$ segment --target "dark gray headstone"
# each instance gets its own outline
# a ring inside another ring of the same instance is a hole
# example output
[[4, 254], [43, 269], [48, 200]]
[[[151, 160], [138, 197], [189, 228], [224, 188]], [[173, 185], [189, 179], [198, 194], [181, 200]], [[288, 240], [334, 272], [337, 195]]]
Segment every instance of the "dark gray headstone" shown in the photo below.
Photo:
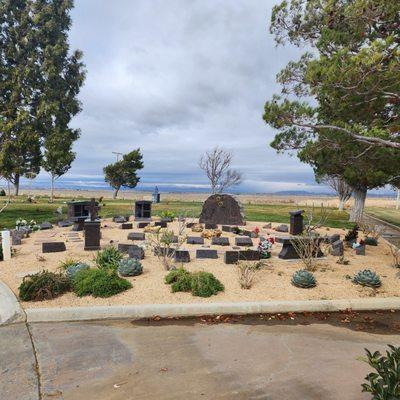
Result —
[[166, 221], [156, 221], [154, 224], [154, 226], [163, 228], [167, 228], [167, 226], [168, 226]]
[[289, 211], [290, 217], [290, 227], [289, 231], [291, 235], [301, 235], [303, 231], [304, 227], [303, 226], [303, 215], [302, 217], [303, 210], [298, 210], [294, 211]]
[[85, 235], [85, 241], [84, 250], [99, 250], [100, 248], [100, 240], [101, 236], [100, 227], [100, 221], [86, 221], [84, 225]]
[[244, 261], [256, 261], [260, 260], [260, 252], [257, 250], [240, 250], [238, 256], [239, 260]]
[[53, 226], [50, 222], [46, 221], [39, 225], [39, 229], [41, 230], [45, 230], [52, 229], [53, 227]]
[[214, 245], [224, 246], [228, 246], [230, 245], [229, 238], [227, 237], [213, 237], [211, 241], [211, 244]]
[[275, 231], [279, 232], [283, 232], [287, 233], [289, 230], [287, 225], [283, 224], [279, 225], [275, 228]]
[[195, 225], [197, 224], [194, 222], [190, 222], [186, 224], [187, 229], [188, 228], [191, 228]]
[[120, 229], [127, 230], [133, 229], [133, 224], [131, 223], [125, 222], [127, 223], [123, 223], [120, 225]]
[[234, 264], [238, 262], [239, 260], [239, 251], [229, 250], [230, 251], [226, 251], [224, 255], [224, 263], [227, 264]]
[[113, 218], [113, 222], [118, 223], [123, 223], [127, 222], [127, 221], [126, 217], [122, 216], [114, 216]]
[[69, 227], [73, 225], [74, 224], [70, 221], [59, 221], [58, 224], [58, 226], [62, 228], [67, 227]]
[[204, 202], [201, 214], [199, 220], [200, 223], [214, 224], [219, 225], [223, 224], [226, 225], [245, 225], [243, 209], [239, 201], [234, 198], [233, 196], [225, 194], [216, 194], [211, 196]]
[[157, 256], [162, 256], [168, 253], [169, 256], [172, 256], [174, 253], [175, 249], [164, 247], [155, 247], [154, 250], [154, 255]]
[[188, 244], [192, 244], [203, 245], [204, 243], [204, 238], [200, 237], [193, 236], [189, 236], [188, 238], [187, 236], [187, 242]]
[[11, 230], [11, 244], [14, 245], [21, 245], [22, 243], [22, 238], [26, 237], [25, 236], [25, 233], [22, 231], [15, 230]]
[[128, 234], [127, 239], [130, 240], [141, 240], [139, 241], [145, 240], [145, 233], [141, 232], [132, 232]]
[[355, 248], [355, 251], [356, 255], [365, 255], [365, 247], [367, 246], [363, 245], [361, 246], [359, 246]]
[[334, 244], [332, 243], [336, 242], [340, 240], [340, 235], [338, 234], [333, 234], [329, 236], [329, 243]]
[[218, 227], [218, 225], [213, 223], [205, 223], [205, 229], [217, 229]]
[[186, 263], [190, 262], [190, 255], [188, 250], [176, 250], [175, 255], [175, 262], [179, 262]]
[[142, 229], [149, 225], [151, 223], [149, 222], [138, 222], [137, 224], [137, 228]]
[[66, 251], [66, 247], [64, 242], [43, 242], [42, 245], [42, 253], [47, 253], [62, 252]]
[[228, 232], [232, 232], [235, 230], [233, 229], [238, 229], [238, 227], [237, 226], [223, 225], [221, 229], [223, 230], [221, 231]]
[[[276, 238], [276, 241], [283, 244], [281, 251], [278, 256], [279, 258], [284, 259], [300, 259], [300, 257], [295, 248], [293, 245], [292, 240], [295, 240], [295, 238], [292, 239], [288, 237], [283, 237], [285, 238], [280, 237], [282, 238]], [[324, 255], [319, 247], [318, 248], [318, 252], [317, 257], [323, 257]], [[318, 241], [318, 244], [320, 244], [322, 240], [321, 238], [316, 238], [318, 239], [313, 239]]]
[[129, 258], [133, 258], [140, 259], [138, 260], [144, 259], [145, 255], [144, 249], [138, 246], [134, 247], [130, 247], [128, 248], [128, 252]]
[[218, 257], [217, 250], [209, 249], [197, 249], [196, 252], [196, 258], [201, 259], [217, 259]]
[[253, 246], [253, 243], [251, 238], [247, 237], [236, 237], [235, 240], [235, 245], [238, 246], [249, 246], [249, 247]]
[[341, 241], [340, 239], [332, 243], [332, 247], [331, 254], [333, 256], [343, 256], [344, 252], [344, 248], [343, 241]]

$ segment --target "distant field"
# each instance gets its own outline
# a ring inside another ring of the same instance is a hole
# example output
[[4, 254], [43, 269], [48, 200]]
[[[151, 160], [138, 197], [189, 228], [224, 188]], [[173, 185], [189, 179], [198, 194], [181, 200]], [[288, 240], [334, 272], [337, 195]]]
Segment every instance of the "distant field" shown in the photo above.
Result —
[[400, 227], [400, 210], [390, 209], [375, 207], [368, 207], [366, 210], [368, 214], [369, 214], [392, 224]]
[[[0, 215], [0, 229], [14, 227], [16, 219], [21, 218], [29, 221], [33, 219], [38, 223], [45, 221], [56, 222], [56, 216], [55, 212], [58, 207], [62, 206], [64, 214], [67, 209], [66, 203], [67, 198], [57, 198], [55, 202], [49, 205], [47, 197], [39, 197], [36, 199], [37, 203], [32, 204], [27, 202], [25, 195], [13, 200], [13, 201]], [[251, 221], [289, 223], [289, 216], [288, 212], [296, 208], [294, 205], [280, 204], [245, 204], [244, 207], [246, 219]], [[153, 215], [159, 215], [159, 213], [166, 210], [173, 211], [176, 215], [183, 214], [194, 217], [198, 217], [201, 210], [202, 202], [198, 201], [165, 201], [161, 203], [153, 206]], [[99, 215], [105, 218], [121, 214], [132, 214], [132, 208], [133, 204], [132, 200], [112, 200], [106, 199]], [[353, 225], [348, 222], [348, 214], [345, 212], [340, 212], [332, 208], [328, 209], [328, 217], [326, 225], [330, 227], [347, 228]], [[318, 218], [318, 207], [315, 210], [315, 217]]]

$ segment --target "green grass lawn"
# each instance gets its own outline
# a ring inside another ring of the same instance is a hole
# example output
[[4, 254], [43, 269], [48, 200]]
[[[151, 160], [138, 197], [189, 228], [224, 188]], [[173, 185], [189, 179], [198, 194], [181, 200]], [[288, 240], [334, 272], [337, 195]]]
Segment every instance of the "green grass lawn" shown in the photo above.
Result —
[[375, 207], [368, 207], [366, 210], [368, 214], [375, 217], [388, 222], [392, 224], [400, 227], [400, 210], [391, 209]]
[[[65, 214], [67, 209], [66, 203], [67, 198], [57, 198], [54, 203], [49, 204], [46, 197], [36, 197], [37, 203], [31, 204], [26, 201], [26, 197], [20, 196], [11, 203], [0, 215], [0, 229], [14, 227], [16, 219], [21, 218], [29, 221], [33, 219], [38, 223], [46, 221], [55, 222], [56, 218], [55, 210], [61, 205]], [[289, 216], [288, 212], [294, 209], [294, 205], [250, 204], [245, 204], [244, 208], [246, 219], [252, 221], [284, 223], [289, 223]], [[167, 210], [172, 211], [177, 215], [181, 213], [193, 217], [198, 217], [201, 211], [202, 202], [195, 202], [166, 201], [159, 204], [153, 205], [153, 215], [158, 215], [163, 211]], [[124, 215], [133, 213], [133, 202], [128, 200], [110, 200], [106, 199], [101, 209], [100, 215], [105, 218], [120, 214]], [[334, 209], [327, 209], [329, 215], [325, 226], [341, 228], [348, 228], [352, 226], [348, 221], [348, 214]], [[317, 207], [315, 210], [315, 218], [318, 219], [319, 215], [319, 211]], [[0, 204], [6, 202], [5, 198]]]

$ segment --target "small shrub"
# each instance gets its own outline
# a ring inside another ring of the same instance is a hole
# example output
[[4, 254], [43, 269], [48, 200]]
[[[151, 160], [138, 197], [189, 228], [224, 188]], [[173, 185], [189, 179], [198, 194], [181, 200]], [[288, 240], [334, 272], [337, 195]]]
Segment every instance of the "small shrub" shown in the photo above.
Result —
[[68, 258], [61, 262], [59, 268], [64, 271], [66, 271], [69, 267], [74, 266], [79, 263], [79, 261], [71, 258]]
[[176, 216], [174, 212], [170, 210], [164, 210], [159, 213], [160, 218], [169, 218], [173, 220]]
[[365, 379], [369, 382], [362, 384], [362, 391], [373, 394], [373, 400], [391, 400], [400, 399], [400, 347], [389, 345], [390, 350], [386, 351], [386, 355], [382, 355], [378, 350], [372, 354], [368, 349], [365, 349], [367, 356], [366, 362], [377, 372], [372, 372], [367, 375]]
[[294, 273], [292, 277], [292, 284], [297, 287], [302, 288], [312, 288], [316, 286], [316, 280], [314, 276], [311, 272], [308, 271], [303, 269], [304, 270], [299, 270]]
[[66, 272], [66, 276], [70, 279], [74, 279], [77, 273], [83, 270], [86, 270], [90, 268], [86, 263], [82, 263], [78, 262], [78, 263], [68, 266], [65, 272]]
[[187, 292], [191, 290], [191, 286], [192, 274], [188, 271], [183, 268], [180, 268], [175, 270], [170, 271], [165, 277], [165, 283], [171, 285], [171, 292]]
[[381, 286], [381, 281], [379, 276], [375, 272], [368, 269], [364, 269], [366, 270], [360, 271], [355, 275], [353, 279], [353, 283], [368, 287], [377, 288]]
[[123, 257], [122, 253], [116, 248], [113, 246], [109, 246], [104, 249], [105, 250], [99, 251], [97, 253], [95, 259], [96, 265], [101, 269], [110, 269], [116, 271], [118, 267], [119, 263], [119, 262]]
[[211, 273], [207, 272], [199, 272], [192, 274], [191, 285], [191, 291], [194, 296], [205, 297], [209, 297], [216, 294], [220, 291], [224, 291], [224, 287], [222, 283]]
[[67, 277], [60, 273], [55, 273], [44, 270], [43, 271], [35, 274], [24, 277], [19, 289], [19, 296], [22, 301], [39, 301], [52, 299], [70, 290], [70, 281]]
[[132, 287], [131, 283], [125, 279], [121, 278], [112, 270], [100, 269], [91, 269], [87, 270], [84, 270], [77, 273], [73, 281], [73, 291], [80, 297], [88, 295], [92, 295], [95, 297], [110, 297], [126, 290]]
[[0, 192], [0, 196], [2, 197], [6, 196], [6, 193], [4, 189], [1, 189]]
[[357, 240], [358, 236], [358, 229], [359, 229], [358, 225], [354, 225], [352, 229], [348, 230], [348, 231], [345, 236], [344, 241], [347, 242], [353, 242]]
[[141, 263], [138, 259], [132, 258], [126, 258], [128, 259], [123, 259], [119, 261], [118, 269], [118, 273], [122, 276], [137, 276], [143, 273], [143, 267]]
[[240, 262], [237, 264], [238, 272], [238, 277], [239, 283], [242, 289], [250, 289], [258, 269], [256, 265], [246, 262]]
[[376, 238], [372, 237], [365, 237], [364, 240], [365, 245], [373, 246], [377, 246], [378, 244], [378, 240]]

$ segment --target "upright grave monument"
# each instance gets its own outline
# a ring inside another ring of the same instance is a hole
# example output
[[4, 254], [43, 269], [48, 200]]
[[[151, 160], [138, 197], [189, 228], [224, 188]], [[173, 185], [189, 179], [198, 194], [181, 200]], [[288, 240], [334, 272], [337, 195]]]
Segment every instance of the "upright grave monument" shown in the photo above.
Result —
[[85, 220], [89, 217], [89, 211], [88, 207], [90, 206], [90, 201], [85, 200], [81, 201], [72, 201], [67, 203], [68, 208], [67, 215], [67, 219], [74, 224], [72, 230], [77, 231], [82, 231], [84, 228], [84, 224]]
[[303, 223], [303, 218], [302, 213], [303, 215], [303, 210], [297, 210], [295, 211], [291, 211], [289, 212], [290, 216], [290, 224], [289, 233], [292, 235], [301, 235], [303, 231], [304, 228]]
[[89, 218], [85, 220], [84, 225], [85, 237], [85, 241], [84, 250], [100, 250], [100, 236], [101, 238], [100, 229], [100, 221], [98, 218], [98, 212], [100, 208], [97, 204], [94, 198], [92, 198], [89, 204], [86, 208], [88, 212]]
[[199, 221], [201, 223], [216, 225], [245, 225], [243, 209], [239, 201], [232, 196], [227, 194], [216, 194], [211, 196], [204, 202]]
[[135, 201], [135, 220], [138, 221], [143, 221], [150, 220], [151, 218], [151, 211], [152, 201], [142, 200], [138, 201]]

